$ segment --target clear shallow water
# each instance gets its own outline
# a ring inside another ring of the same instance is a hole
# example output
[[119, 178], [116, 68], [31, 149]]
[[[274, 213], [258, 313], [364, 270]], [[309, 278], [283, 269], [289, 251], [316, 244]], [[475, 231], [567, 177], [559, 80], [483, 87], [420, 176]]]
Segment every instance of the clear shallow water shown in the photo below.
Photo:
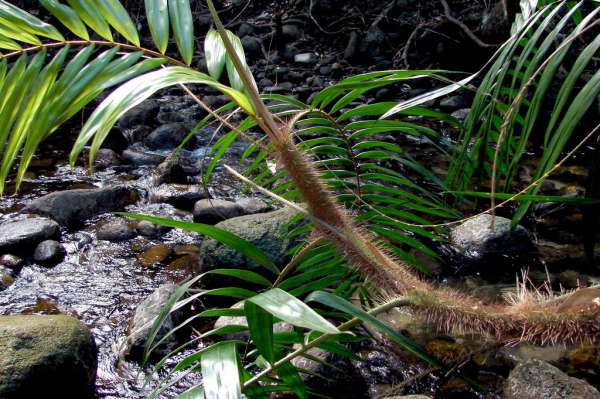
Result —
[[[150, 246], [160, 243], [173, 244], [188, 244], [199, 243], [200, 237], [194, 234], [172, 229], [157, 242], [141, 237], [118, 243], [95, 240], [94, 224], [110, 215], [101, 215], [80, 231], [62, 232], [61, 242], [68, 252], [64, 262], [50, 269], [33, 264], [24, 267], [11, 286], [6, 290], [0, 292], [0, 315], [62, 312], [76, 316], [90, 328], [95, 338], [99, 353], [98, 359], [97, 392], [98, 398], [145, 398], [156, 382], [156, 377], [147, 384], [147, 375], [137, 364], [120, 361], [119, 352], [126, 337], [128, 323], [137, 305], [159, 286], [167, 282], [178, 282], [188, 277], [185, 272], [168, 270], [160, 267], [146, 269], [137, 260], [137, 256]], [[47, 193], [67, 189], [97, 187], [109, 181], [114, 184], [122, 177], [120, 184], [130, 184], [138, 187], [143, 194], [148, 192], [153, 179], [142, 179], [132, 182], [125, 175], [109, 171], [88, 176], [83, 168], [72, 169], [60, 165], [53, 173], [24, 182], [21, 194], [0, 199], [0, 222], [24, 218], [17, 212], [30, 201]], [[142, 201], [126, 210], [134, 212], [191, 219], [191, 215], [186, 217], [169, 205], [147, 203], [142, 195]], [[163, 397], [167, 398], [191, 385], [194, 380], [191, 376], [166, 392]]]

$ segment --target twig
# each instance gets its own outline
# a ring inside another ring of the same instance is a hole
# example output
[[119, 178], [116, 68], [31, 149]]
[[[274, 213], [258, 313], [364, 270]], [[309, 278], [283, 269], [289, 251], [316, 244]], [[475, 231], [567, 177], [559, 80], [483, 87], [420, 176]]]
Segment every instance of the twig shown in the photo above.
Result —
[[453, 16], [451, 12], [450, 8], [446, 0], [440, 0], [440, 1], [444, 8], [444, 14], [447, 19], [462, 29], [465, 34], [475, 43], [480, 47], [485, 48], [493, 48], [498, 47], [498, 45], [485, 43], [480, 39], [462, 22]]

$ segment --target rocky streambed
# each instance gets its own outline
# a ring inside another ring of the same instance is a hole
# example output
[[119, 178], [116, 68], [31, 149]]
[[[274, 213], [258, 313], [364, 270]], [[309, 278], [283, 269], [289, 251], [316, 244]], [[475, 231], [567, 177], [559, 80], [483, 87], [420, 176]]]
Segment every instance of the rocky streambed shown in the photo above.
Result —
[[[279, 264], [285, 264], [285, 251], [291, 245], [281, 228], [294, 213], [242, 192], [241, 185], [217, 167], [211, 187], [203, 187], [199, 178], [211, 144], [221, 133], [203, 129], [176, 158], [170, 155], [199, 117], [187, 98], [169, 92], [132, 110], [119, 123], [98, 155], [95, 173], [89, 175], [82, 165], [72, 169], [65, 165], [66, 150], [60, 140], [51, 142], [43, 155], [35, 161], [19, 194], [0, 198], [0, 315], [0, 331], [0, 398], [29, 397], [40, 392], [53, 397], [144, 398], [177, 360], [173, 359], [159, 375], [140, 365], [140, 353], [148, 327], [138, 329], [152, 319], [178, 283], [206, 268], [219, 266], [246, 267], [246, 262], [234, 252], [196, 234], [117, 217], [111, 212], [124, 211], [216, 224], [257, 244]], [[597, 348], [532, 347], [527, 344], [508, 349], [475, 337], [441, 336], [414, 323], [410, 313], [394, 311], [381, 317], [417, 341], [432, 354], [453, 364], [486, 384], [484, 391], [477, 391], [455, 376], [432, 370], [406, 354], [397, 351], [383, 338], [353, 347], [361, 360], [326, 359], [337, 366], [325, 372], [328, 379], [310, 381], [323, 392], [350, 398], [377, 398], [409, 393], [446, 397], [523, 398], [600, 397], [597, 391], [581, 377], [597, 385], [598, 355]], [[580, 239], [581, 213], [561, 207], [537, 207], [535, 211], [545, 217], [509, 236], [509, 220], [497, 217], [493, 229], [489, 215], [479, 217], [450, 230], [450, 244], [439, 248], [444, 261], [420, 257], [439, 281], [494, 300], [515, 291], [514, 276], [523, 266], [530, 269], [528, 277], [536, 287], [547, 281], [555, 290], [592, 286], [598, 283], [595, 261], [585, 256]], [[568, 166], [546, 183], [550, 192], [563, 195], [580, 190], [585, 177], [576, 166]], [[193, 376], [186, 376], [162, 395], [168, 399], [199, 380]], [[446, 99], [439, 106], [447, 111], [463, 112], [464, 101]], [[245, 147], [236, 143], [224, 162], [237, 162]], [[429, 156], [417, 142], [409, 142], [406, 149], [416, 157]], [[306, 363], [301, 367], [321, 373], [318, 362]], [[186, 335], [160, 349], [164, 354], [174, 347]], [[73, 383], [73, 364], [81, 372]], [[45, 381], [35, 369], [54, 377]], [[176, 324], [176, 314], [166, 323]]]

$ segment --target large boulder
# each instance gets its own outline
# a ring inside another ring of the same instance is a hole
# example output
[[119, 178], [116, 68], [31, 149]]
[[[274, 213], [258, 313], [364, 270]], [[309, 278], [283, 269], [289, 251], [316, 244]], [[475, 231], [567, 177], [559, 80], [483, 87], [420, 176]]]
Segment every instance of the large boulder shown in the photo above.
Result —
[[55, 221], [45, 218], [36, 217], [0, 224], [0, 253], [6, 253], [13, 252], [20, 253], [24, 251], [32, 251], [38, 243], [45, 240], [58, 237], [59, 233], [59, 226]]
[[[290, 208], [284, 208], [272, 212], [249, 215], [234, 218], [218, 223], [216, 227], [228, 231], [253, 244], [263, 251], [276, 265], [284, 266], [289, 259], [286, 253], [294, 245], [294, 240], [287, 237], [288, 227], [293, 218], [298, 212]], [[221, 267], [236, 268], [255, 268], [260, 267], [257, 263], [248, 259], [233, 249], [209, 238], [204, 240], [201, 246], [201, 269], [208, 270]]]
[[128, 188], [115, 186], [106, 188], [92, 189], [80, 189], [61, 191], [52, 193], [32, 201], [23, 211], [49, 217], [61, 224], [70, 227], [75, 227], [82, 224], [87, 220], [99, 214], [115, 211], [122, 210], [128, 205], [135, 203], [139, 198], [138, 193]]
[[[145, 347], [151, 327], [170, 297], [178, 287], [175, 284], [169, 283], [161, 286], [137, 306], [134, 316], [129, 325], [129, 333], [125, 350], [123, 354], [126, 358], [140, 361], [143, 357]], [[155, 338], [155, 343], [162, 339], [169, 331], [173, 329], [185, 319], [182, 311], [176, 311], [170, 313], [162, 324]], [[152, 354], [159, 358], [166, 355], [175, 349], [178, 345], [178, 335], [173, 334], [162, 343]]]
[[63, 315], [29, 316], [21, 315], [17, 316], [0, 316], [0, 397], [4, 399], [16, 399], [41, 397], [50, 398], [94, 398], [97, 363], [97, 351], [94, 339], [88, 328], [75, 318]]
[[557, 368], [547, 363], [540, 360], [533, 359], [521, 364], [512, 370], [507, 380], [504, 394], [506, 399], [562, 399], [567, 398], [590, 399], [600, 399], [600, 392], [583, 380], [570, 377]]

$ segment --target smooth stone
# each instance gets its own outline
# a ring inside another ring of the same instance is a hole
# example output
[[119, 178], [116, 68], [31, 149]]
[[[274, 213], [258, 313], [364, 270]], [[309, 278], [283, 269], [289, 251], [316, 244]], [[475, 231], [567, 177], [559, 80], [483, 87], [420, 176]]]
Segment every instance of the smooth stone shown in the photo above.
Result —
[[197, 254], [187, 254], [182, 256], [181, 256], [169, 263], [166, 267], [168, 270], [179, 271], [194, 272], [198, 271], [199, 267], [198, 268], [199, 262], [199, 258]]
[[139, 197], [138, 193], [128, 188], [124, 187], [113, 186], [104, 188], [92, 189], [80, 189], [61, 191], [52, 193], [32, 201], [29, 205], [25, 207], [24, 212], [34, 213], [49, 217], [62, 225], [69, 227], [73, 227], [81, 225], [87, 220], [97, 215], [109, 212], [122, 210], [128, 205], [135, 203]]
[[[297, 240], [288, 238], [287, 234], [290, 222], [298, 213], [290, 208], [284, 208], [276, 211], [243, 216], [234, 218], [218, 223], [215, 227], [228, 231], [255, 245], [265, 253], [277, 266], [284, 266], [289, 259], [287, 252]], [[235, 250], [208, 237], [201, 243], [201, 270], [206, 271], [221, 267], [234, 268], [244, 268], [255, 269], [260, 267], [256, 262], [248, 259]]]
[[262, 42], [259, 38], [251, 36], [245, 36], [245, 37], [241, 39], [242, 45], [247, 55], [253, 56], [260, 55], [262, 47]]
[[312, 53], [299, 53], [301, 54], [296, 54], [294, 57], [294, 62], [302, 64], [315, 64], [318, 60], [318, 58], [316, 54]]
[[123, 219], [117, 219], [115, 220], [109, 221], [98, 226], [96, 230], [98, 240], [112, 241], [114, 242], [127, 240], [135, 237], [136, 233], [134, 229], [129, 222]]
[[600, 398], [600, 392], [585, 381], [577, 378], [570, 377], [557, 368], [540, 360], [534, 359], [519, 365], [511, 371], [506, 383], [504, 394], [505, 399], [562, 399], [567, 398], [590, 399], [596, 399]]
[[470, 108], [464, 108], [455, 111], [451, 113], [451, 116], [457, 119], [459, 122], [464, 123], [468, 117], [468, 116], [470, 112]]
[[237, 204], [230, 201], [218, 199], [203, 199], [195, 203], [193, 211], [193, 216], [194, 222], [208, 224], [215, 224], [219, 222], [239, 216], [243, 215], [243, 209]]
[[161, 184], [154, 193], [157, 202], [164, 202], [170, 204], [179, 209], [188, 211], [192, 211], [196, 203], [201, 200], [206, 198], [206, 194], [204, 192], [202, 187], [177, 184]]
[[15, 252], [20, 253], [23, 251], [30, 251], [40, 242], [47, 239], [58, 237], [60, 233], [59, 226], [55, 221], [46, 218], [36, 217], [5, 223], [0, 224], [0, 253], [10, 253]]
[[14, 255], [9, 254], [5, 254], [5, 255], [0, 256], [0, 265], [8, 268], [14, 271], [19, 271], [22, 267], [24, 263], [23, 259]]
[[32, 316], [18, 315], [20, 316], [0, 316], [0, 389], [0, 397], [4, 399], [45, 398], [94, 398], [97, 363], [97, 348], [90, 330], [82, 323], [73, 317], [62, 315]]
[[144, 139], [144, 143], [148, 148], [156, 150], [159, 149], [173, 149], [180, 145], [189, 132], [188, 128], [182, 123], [170, 123], [157, 128]]
[[66, 250], [59, 242], [52, 240], [46, 240], [37, 245], [33, 256], [35, 261], [45, 266], [53, 266], [61, 262], [64, 258], [66, 254]]
[[271, 207], [266, 203], [260, 199], [256, 198], [242, 198], [238, 200], [237, 199], [236, 204], [242, 208], [244, 214], [250, 214], [263, 213], [269, 211]]
[[106, 148], [100, 148], [97, 153], [94, 162], [95, 167], [100, 170], [115, 166], [121, 165], [121, 159], [119, 155], [114, 150]]
[[122, 152], [122, 159], [127, 163], [137, 166], [154, 166], [159, 164], [164, 161], [165, 157], [161, 155], [142, 152], [137, 151], [130, 149], [128, 149]]
[[158, 237], [164, 234], [170, 230], [170, 227], [161, 226], [148, 221], [143, 220], [138, 222], [135, 228], [136, 232], [141, 235], [145, 237]]
[[[129, 325], [127, 343], [123, 354], [127, 359], [138, 360], [142, 359], [149, 332], [155, 319], [160, 313], [170, 297], [179, 286], [169, 283], [161, 286], [137, 306], [135, 313]], [[155, 343], [161, 339], [171, 330], [183, 321], [183, 312], [179, 310], [170, 313], [163, 322], [155, 338]], [[154, 350], [153, 356], [160, 357], [166, 355], [176, 348], [178, 344], [178, 339], [177, 334], [173, 334]]]
[[161, 263], [165, 261], [173, 252], [172, 248], [165, 244], [160, 244], [152, 247], [140, 254], [138, 258], [143, 267], [151, 267]]

